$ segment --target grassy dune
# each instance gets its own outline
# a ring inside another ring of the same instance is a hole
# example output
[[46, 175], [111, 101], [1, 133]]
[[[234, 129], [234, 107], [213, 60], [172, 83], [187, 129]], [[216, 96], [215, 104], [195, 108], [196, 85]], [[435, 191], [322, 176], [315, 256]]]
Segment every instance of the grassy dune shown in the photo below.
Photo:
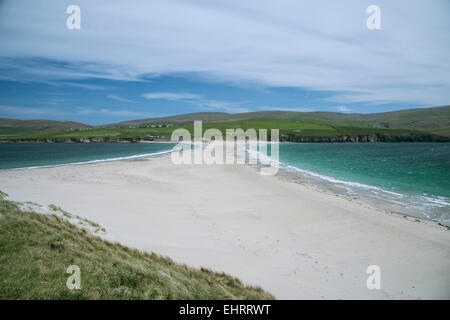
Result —
[[[146, 253], [104, 240], [56, 215], [47, 215], [23, 211], [16, 202], [4, 200], [2, 193], [0, 201], [0, 299], [273, 299], [273, 296], [259, 288], [245, 285], [239, 280], [226, 274], [204, 269], [199, 270], [175, 263], [168, 258], [159, 256], [153, 253]], [[69, 265], [78, 265], [81, 271], [81, 289], [69, 290], [66, 286], [67, 279], [70, 275], [65, 272]]]

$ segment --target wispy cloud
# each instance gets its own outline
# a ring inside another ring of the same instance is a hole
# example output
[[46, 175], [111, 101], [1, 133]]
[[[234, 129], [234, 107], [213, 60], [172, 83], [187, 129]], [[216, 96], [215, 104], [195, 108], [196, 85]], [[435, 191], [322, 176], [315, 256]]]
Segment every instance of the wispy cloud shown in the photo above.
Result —
[[154, 92], [150, 93], [146, 93], [141, 95], [147, 99], [159, 99], [173, 101], [179, 101], [191, 105], [195, 105], [195, 106], [204, 110], [210, 110], [228, 112], [233, 113], [248, 112], [249, 110], [248, 108], [242, 107], [239, 103], [220, 100], [209, 99], [197, 94], [193, 93]]
[[252, 111], [249, 108], [243, 107], [238, 103], [216, 100], [202, 100], [197, 103], [198, 106], [206, 110], [210, 110], [226, 112], [233, 113], [243, 113]]
[[59, 97], [50, 97], [48, 98], [37, 99], [37, 103], [43, 105], [48, 105], [55, 106], [62, 105], [67, 102], [67, 98]]
[[100, 108], [78, 107], [73, 111], [60, 110], [56, 108], [44, 108], [28, 107], [16, 106], [0, 105], [0, 117], [8, 117], [24, 119], [51, 119], [55, 117], [67, 117], [75, 115], [100, 115], [116, 117], [126, 117], [130, 118], [135, 117], [137, 118], [142, 117], [154, 117], [159, 115], [153, 113], [143, 112], [121, 109], [122, 110], [117, 110], [105, 108]]
[[15, 118], [19, 117], [25, 119], [37, 118], [44, 117], [48, 117], [49, 115], [56, 116], [66, 115], [67, 113], [62, 111], [55, 108], [46, 108], [26, 107], [18, 106], [0, 105], [0, 115], [3, 117], [11, 117]]
[[146, 93], [142, 95], [144, 98], [149, 99], [157, 99], [174, 101], [187, 100], [195, 100], [202, 99], [203, 97], [199, 95], [191, 93], [183, 93], [163, 92], [149, 92], [151, 93]]
[[335, 108], [333, 109], [339, 112], [347, 113], [348, 112], [352, 112], [353, 110], [347, 107], [342, 105], [342, 106], [333, 107]]
[[121, 97], [117, 95], [112, 94], [108, 94], [107, 97], [107, 98], [122, 102], [132, 103], [136, 103], [136, 101], [131, 100]]
[[[28, 82], [34, 81], [52, 86], [59, 87], [61, 86], [66, 87], [71, 87], [83, 89], [88, 90], [94, 90], [96, 91], [101, 90], [105, 90], [109, 89], [108, 87], [100, 85], [84, 83], [67, 81], [63, 81], [47, 80], [41, 79], [38, 77], [32, 79], [28, 78], [27, 81]], [[0, 61], [0, 69], [5, 66], [1, 64], [1, 58]], [[15, 79], [18, 80], [20, 79]]]
[[69, 82], [60, 81], [56, 82], [53, 82], [58, 85], [63, 85], [71, 87], [79, 88], [89, 90], [107, 90], [108, 88], [104, 86], [89, 84], [81, 83]]
[[[447, 0], [426, 1], [416, 0], [377, 0], [382, 16], [382, 31], [368, 30], [365, 25], [367, 2], [358, 0], [337, 1], [309, 1], [283, 0], [274, 7], [273, 0], [224, 1], [151, 1], [129, 0], [125, 6], [121, 1], [99, 0], [76, 0], [83, 12], [88, 13], [89, 23], [82, 22], [82, 30], [69, 31], [63, 26], [64, 11], [59, 2], [47, 0], [35, 1], [6, 1], [1, 2], [0, 36], [3, 45], [0, 54], [0, 79], [16, 80], [43, 79], [64, 80], [100, 78], [140, 81], [151, 75], [190, 73], [207, 75], [211, 78], [236, 83], [257, 83], [264, 86], [304, 88], [315, 91], [334, 91], [339, 105], [350, 101], [395, 102], [411, 102], [430, 105], [447, 104], [450, 100], [450, 32], [449, 5]], [[156, 96], [149, 94], [148, 99], [188, 100], [196, 97]]]
[[314, 108], [304, 107], [289, 107], [271, 106], [263, 106], [258, 108], [259, 110], [274, 111], [287, 111], [306, 112], [310, 112], [315, 111]]
[[130, 110], [114, 110], [106, 108], [101, 108], [97, 109], [85, 107], [78, 107], [77, 109], [77, 113], [83, 115], [92, 115], [90, 114], [104, 115], [118, 117], [151, 117], [155, 116], [155, 114]]

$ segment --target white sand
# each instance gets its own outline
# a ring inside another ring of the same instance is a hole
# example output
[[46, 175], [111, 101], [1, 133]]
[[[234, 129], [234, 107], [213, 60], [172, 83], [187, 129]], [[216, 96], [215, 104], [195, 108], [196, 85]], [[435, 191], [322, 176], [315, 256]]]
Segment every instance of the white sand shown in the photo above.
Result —
[[[198, 267], [203, 266], [231, 274], [250, 284], [259, 285], [279, 298], [297, 299], [306, 298], [359, 299], [450, 298], [450, 231], [433, 225], [412, 221], [367, 208], [343, 198], [325, 194], [295, 183], [288, 182], [276, 176], [260, 176], [252, 167], [244, 165], [203, 166], [197, 165], [174, 166], [168, 156], [137, 161], [126, 161], [46, 168], [0, 171], [0, 189], [10, 195], [10, 199], [20, 201], [32, 201], [43, 204], [53, 203], [72, 213], [96, 221], [106, 228], [109, 238], [127, 245], [169, 256], [176, 261]], [[366, 286], [366, 267], [374, 264], [381, 267], [381, 290], [368, 290]]]

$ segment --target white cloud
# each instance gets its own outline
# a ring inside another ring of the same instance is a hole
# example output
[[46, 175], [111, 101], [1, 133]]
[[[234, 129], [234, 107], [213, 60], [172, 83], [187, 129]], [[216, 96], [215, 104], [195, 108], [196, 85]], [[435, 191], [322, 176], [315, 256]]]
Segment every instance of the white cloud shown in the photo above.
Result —
[[182, 93], [162, 92], [152, 92], [150, 93], [146, 93], [142, 95], [144, 98], [149, 99], [157, 99], [174, 101], [183, 100], [197, 100], [202, 98], [202, 96], [196, 94], [190, 93]]
[[345, 113], [348, 112], [352, 112], [353, 110], [347, 107], [342, 105], [343, 106], [338, 106], [333, 108], [336, 110], [336, 111]]
[[54, 82], [55, 85], [63, 85], [73, 87], [90, 90], [104, 90], [108, 89], [104, 86], [88, 84], [81, 83], [67, 82], [57, 81], [59, 82]]
[[193, 105], [202, 109], [211, 111], [215, 111], [219, 110], [225, 112], [236, 113], [249, 112], [250, 109], [243, 107], [238, 103], [226, 101], [209, 99], [205, 98], [200, 95], [192, 93], [184, 93], [162, 92], [153, 92], [141, 95], [147, 99], [158, 99], [174, 101], [181, 101], [188, 104]]
[[26, 107], [18, 106], [0, 105], [0, 117], [6, 117], [26, 119], [47, 119], [57, 117], [70, 117], [75, 114], [80, 115], [89, 115], [93, 114], [117, 117], [137, 117], [135, 118], [144, 117], [158, 117], [158, 114], [128, 110], [116, 110], [105, 108], [100, 108], [78, 107], [74, 109], [76, 110], [71, 112], [62, 110], [55, 108], [46, 108]]
[[82, 115], [97, 114], [119, 117], [151, 117], [155, 116], [154, 114], [150, 113], [140, 112], [129, 110], [113, 110], [105, 108], [94, 109], [92, 108], [82, 107], [78, 107], [77, 109], [77, 113]]
[[270, 106], [263, 106], [258, 108], [261, 110], [272, 111], [286, 111], [305, 112], [311, 112], [316, 110], [314, 108], [298, 107], [288, 107]]
[[136, 103], [135, 101], [120, 97], [120, 96], [112, 94], [109, 94], [108, 93], [107, 98], [115, 100], [122, 102], [132, 103]]
[[20, 117], [28, 119], [35, 117], [45, 117], [49, 115], [56, 116], [62, 115], [66, 115], [66, 113], [57, 109], [53, 108], [46, 108], [26, 107], [18, 106], [0, 105], [0, 115], [7, 117], [13, 117], [15, 118]]
[[[425, 1], [415, 0], [376, 0], [381, 9], [382, 30], [376, 31], [366, 29], [366, 9], [370, 2], [358, 0], [326, 1], [322, 0], [314, 1], [280, 0], [274, 5], [274, 0], [222, 1], [174, 1], [160, 0], [146, 1], [130, 0], [126, 2], [111, 0], [78, 0], [82, 15], [81, 30], [68, 30], [65, 26], [65, 9], [72, 1], [20, 1], [10, 0], [0, 3], [0, 37], [2, 41], [0, 68], [9, 72], [1, 72], [0, 79], [74, 79], [103, 77], [122, 80], [139, 80], [142, 76], [194, 72], [214, 79], [239, 83], [254, 82], [267, 86], [285, 86], [338, 92], [333, 98], [340, 103], [355, 101], [384, 102], [410, 102], [433, 105], [449, 104], [450, 98], [450, 20], [448, 16], [450, 5], [448, 0]], [[63, 62], [53, 64], [29, 63], [29, 58]], [[18, 62], [10, 59], [24, 58]]]
[[240, 104], [226, 101], [214, 100], [204, 100], [197, 103], [198, 106], [206, 110], [215, 111], [227, 112], [232, 113], [243, 113], [252, 111], [249, 108], [243, 107]]
[[36, 102], [41, 105], [51, 105], [56, 106], [65, 104], [68, 101], [66, 100], [68, 99], [59, 97], [55, 96], [57, 97], [44, 98], [36, 99]]

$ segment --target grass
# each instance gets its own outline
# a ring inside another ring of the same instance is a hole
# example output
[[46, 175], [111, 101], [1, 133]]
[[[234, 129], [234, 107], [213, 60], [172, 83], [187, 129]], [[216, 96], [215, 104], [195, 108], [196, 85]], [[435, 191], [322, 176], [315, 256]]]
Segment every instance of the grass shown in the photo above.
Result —
[[[234, 114], [207, 112], [178, 115], [160, 118], [135, 120], [101, 126], [91, 126], [80, 123], [67, 121], [0, 119], [0, 138], [4, 140], [25, 139], [66, 139], [89, 138], [118, 139], [140, 138], [149, 140], [150, 136], [169, 137], [174, 127], [162, 128], [151, 128], [152, 125], [170, 125], [187, 128], [192, 128], [191, 124], [195, 120], [203, 120], [204, 125], [220, 129], [225, 128], [247, 127], [256, 128], [277, 128], [284, 134], [289, 134], [289, 130], [314, 130], [309, 132], [304, 132], [303, 135], [319, 137], [333, 135], [333, 131], [340, 131], [350, 127], [362, 130], [366, 135], [372, 128], [399, 129], [404, 129], [425, 134], [433, 133], [437, 135], [450, 137], [450, 106], [441, 107], [413, 109], [390, 112], [366, 114], [326, 112], [265, 111]], [[390, 131], [390, 136], [394, 133]]]
[[[239, 280], [226, 274], [214, 272], [208, 269], [194, 269], [182, 264], [174, 263], [171, 259], [129, 248], [120, 244], [107, 241], [93, 235], [85, 229], [81, 229], [60, 216], [49, 214], [40, 214], [30, 211], [23, 211], [17, 203], [3, 199], [5, 194], [0, 192], [0, 299], [273, 299], [273, 296], [259, 288], [245, 285]], [[81, 271], [81, 289], [69, 290], [66, 286], [67, 279], [70, 275], [65, 272], [69, 265], [78, 265]], [[61, 209], [55, 206], [55, 210]]]
[[14, 119], [0, 118], [0, 136], [14, 136], [34, 133], [41, 132], [50, 132], [71, 130], [78, 129], [86, 129], [91, 127], [91, 126], [76, 122], [70, 121], [41, 120], [20, 120]]
[[[208, 129], [213, 128], [219, 129], [224, 134], [227, 129], [235, 129], [240, 128], [244, 130], [252, 128], [256, 129], [257, 134], [259, 129], [267, 129], [270, 136], [270, 129], [280, 129], [280, 135], [291, 135], [305, 137], [331, 137], [363, 135], [371, 135], [376, 134], [386, 136], [395, 136], [399, 137], [418, 136], [429, 137], [432, 133], [424, 131], [409, 129], [379, 128], [370, 127], [336, 126], [292, 120], [261, 120], [230, 121], [218, 122], [207, 122], [202, 125], [203, 132]], [[104, 141], [137, 140], [154, 140], [156, 139], [169, 140], [173, 130], [178, 128], [187, 129], [193, 137], [193, 124], [159, 128], [103, 128], [86, 130], [50, 132], [26, 134], [7, 138], [12, 141], [45, 140], [59, 141], [89, 139], [91, 140], [100, 139]]]
[[21, 135], [34, 132], [30, 129], [25, 127], [0, 127], [0, 136], [8, 136]]
[[100, 138], [106, 140], [137, 139], [150, 139], [160, 137], [170, 138], [173, 128], [103, 128], [101, 129], [84, 130], [74, 131], [62, 131], [38, 133], [20, 135], [20, 136], [9, 137], [9, 140], [13, 141], [20, 140], [45, 140], [47, 139], [56, 141], [60, 140], [61, 141], [75, 139], [73, 140], [84, 138], [93, 139]]
[[57, 206], [53, 204], [51, 204], [50, 203], [49, 208], [52, 210], [56, 212], [58, 212], [58, 211], [62, 213], [64, 217], [69, 218], [69, 219], [73, 217], [70, 213]]
[[145, 123], [152, 123], [157, 121], [168, 123], [177, 123], [180, 125], [188, 124], [194, 120], [202, 120], [205, 122], [225, 122], [248, 121], [295, 121], [314, 124], [322, 124], [332, 126], [370, 128], [388, 128], [418, 130], [431, 131], [445, 129], [450, 129], [450, 106], [444, 106], [441, 107], [412, 109], [390, 112], [366, 114], [350, 113], [324, 112], [304, 112], [282, 111], [263, 111], [233, 114], [221, 113], [197, 113], [177, 115], [156, 119], [144, 119], [124, 122], [109, 126], [135, 126]]

